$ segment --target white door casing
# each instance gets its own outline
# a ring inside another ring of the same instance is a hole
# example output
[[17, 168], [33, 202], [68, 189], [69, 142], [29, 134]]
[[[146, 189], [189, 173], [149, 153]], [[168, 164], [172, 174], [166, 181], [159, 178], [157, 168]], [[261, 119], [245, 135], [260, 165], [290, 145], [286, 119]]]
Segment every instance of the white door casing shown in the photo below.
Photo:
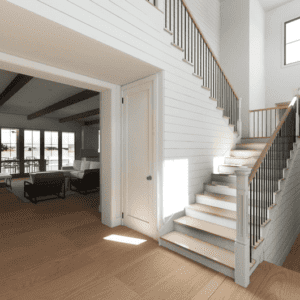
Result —
[[[123, 185], [123, 217], [122, 224], [153, 238], [157, 238], [157, 231], [156, 224], [157, 218], [156, 214], [155, 177], [154, 156], [155, 158], [154, 133], [153, 95], [153, 78], [141, 80], [122, 87], [122, 90], [124, 102], [122, 106], [123, 123], [122, 126], [123, 145], [122, 149], [123, 173], [122, 179]], [[152, 181], [146, 178], [151, 175]]]

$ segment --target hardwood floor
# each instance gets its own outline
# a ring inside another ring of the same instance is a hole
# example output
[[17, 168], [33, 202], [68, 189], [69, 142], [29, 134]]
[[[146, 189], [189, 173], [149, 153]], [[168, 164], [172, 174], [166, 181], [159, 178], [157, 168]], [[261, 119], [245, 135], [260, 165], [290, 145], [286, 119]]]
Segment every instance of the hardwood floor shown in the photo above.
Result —
[[[251, 284], [245, 289], [235, 284], [232, 279], [159, 246], [156, 241], [128, 228], [121, 226], [110, 228], [102, 224], [98, 210], [99, 196], [91, 193], [87, 199], [78, 194], [66, 198], [41, 202], [36, 205], [29, 203], [24, 203], [8, 190], [1, 188], [0, 193], [0, 293], [0, 299], [44, 300], [93, 299], [131, 299], [135, 300], [148, 299], [280, 299], [300, 299], [300, 274], [296, 272], [264, 262], [257, 268], [251, 278]], [[102, 239], [112, 234], [145, 239], [147, 241], [139, 245], [131, 245]], [[295, 259], [298, 246], [292, 250]]]

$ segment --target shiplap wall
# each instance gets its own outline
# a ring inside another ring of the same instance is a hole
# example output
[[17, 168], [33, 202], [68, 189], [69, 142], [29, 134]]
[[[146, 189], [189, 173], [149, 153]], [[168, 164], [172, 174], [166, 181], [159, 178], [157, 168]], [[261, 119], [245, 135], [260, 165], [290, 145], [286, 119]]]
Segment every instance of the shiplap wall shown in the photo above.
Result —
[[300, 144], [298, 141], [297, 147], [294, 147], [294, 151], [295, 155], [289, 163], [289, 170], [282, 189], [276, 196], [275, 201], [277, 204], [270, 216], [271, 221], [269, 227], [268, 232], [265, 238], [264, 245], [264, 260], [281, 266], [289, 253], [300, 231], [300, 190], [299, 186], [300, 180]]
[[202, 0], [194, 1], [196, 0], [185, 0], [193, 15], [202, 32], [207, 40], [218, 60], [220, 59], [220, 34], [221, 30], [220, 29], [221, 23], [220, 14], [221, 16], [220, 10], [221, 5], [219, 0], [212, 0], [208, 1]]
[[[209, 181], [213, 168], [214, 157], [223, 156], [232, 147], [234, 140], [232, 129], [228, 127], [228, 120], [222, 117], [222, 111], [216, 109], [216, 102], [209, 99], [209, 92], [201, 88], [202, 80], [192, 75], [193, 67], [182, 61], [183, 53], [171, 45], [172, 37], [164, 29], [164, 14], [146, 1], [136, 0], [94, 0], [84, 1], [78, 0], [60, 1], [44, 0], [28, 2], [13, 0], [13, 2], [31, 10], [47, 18], [107, 45], [155, 66], [165, 71], [165, 79], [164, 116], [164, 156], [165, 160], [164, 169], [164, 174], [171, 174], [164, 181], [164, 209], [170, 214], [184, 209], [187, 204], [195, 202], [195, 193], [203, 192], [203, 184]], [[197, 7], [209, 7], [209, 2], [204, 0], [192, 1], [198, 3]], [[208, 32], [206, 38], [212, 46], [216, 41], [217, 33], [210, 37]], [[207, 17], [206, 21], [214, 29], [216, 19]], [[212, 7], [218, 8], [213, 0]], [[96, 59], [102, 59], [100, 53]], [[184, 174], [179, 166], [184, 167]], [[201, 13], [205, 14], [204, 8]], [[205, 6], [201, 5], [206, 2]]]

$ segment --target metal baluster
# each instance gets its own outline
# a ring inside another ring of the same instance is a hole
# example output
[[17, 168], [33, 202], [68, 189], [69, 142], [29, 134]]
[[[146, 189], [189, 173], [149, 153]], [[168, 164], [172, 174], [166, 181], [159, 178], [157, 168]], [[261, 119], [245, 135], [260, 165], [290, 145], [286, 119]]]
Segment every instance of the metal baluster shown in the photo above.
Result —
[[177, 45], [179, 46], [180, 45], [179, 42], [179, 0], [177, 0]]
[[261, 172], [261, 167], [259, 167], [259, 183], [260, 187], [259, 200], [259, 219], [260, 217], [259, 222], [259, 238], [258, 238], [260, 241], [260, 232], [261, 216], [261, 209], [262, 193], [263, 193], [262, 188]]
[[191, 63], [193, 63], [193, 29], [194, 25], [193, 27], [194, 24], [191, 19]]
[[188, 61], [190, 61], [190, 18], [188, 14], [188, 42], [187, 40], [188, 44]]
[[176, 11], [175, 11], [176, 9], [175, 0], [173, 0], [173, 8], [174, 6], [173, 15], [173, 41], [174, 45], [176, 41], [175, 39], [176, 33], [175, 29], [176, 30], [175, 26], [176, 27], [175, 19]]
[[167, 30], [167, 24], [168, 26], [167, 22], [168, 24], [167, 19], [167, 18], [168, 12], [167, 14], [168, 8], [167, 10], [168, 4], [167, 6], [168, 2], [169, 1], [165, 0], [165, 27]]
[[[202, 43], [203, 45], [202, 41], [202, 37], [200, 33], [199, 32], [200, 36], [200, 75], [203, 79], [202, 67], [203, 63], [202, 62], [202, 51], [203, 53], [202, 48]], [[204, 83], [203, 84], [204, 86]]]
[[171, 21], [172, 23], [171, 19], [172, 21], [172, 17], [171, 12], [172, 14], [171, 9], [172, 11], [171, 6], [171, 0], [169, 0], [169, 29], [171, 33], [172, 27]]
[[183, 4], [182, 0], [180, 0], [181, 2], [181, 47], [183, 50]]
[[200, 56], [200, 49], [199, 38], [199, 34], [200, 36], [198, 29], [197, 31], [197, 48], [198, 46], [197, 55], [197, 63], [198, 61], [197, 66], [197, 75], [200, 76], [200, 70], [199, 72], [200, 68], [200, 58], [199, 60]]

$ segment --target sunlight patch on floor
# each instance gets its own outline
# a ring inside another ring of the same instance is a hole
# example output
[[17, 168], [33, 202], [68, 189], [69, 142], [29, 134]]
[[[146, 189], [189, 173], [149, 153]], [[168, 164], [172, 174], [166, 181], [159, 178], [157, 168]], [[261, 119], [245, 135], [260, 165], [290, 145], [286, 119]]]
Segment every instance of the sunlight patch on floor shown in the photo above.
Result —
[[133, 238], [124, 236], [116, 235], [111, 235], [109, 236], [104, 238], [104, 239], [113, 241], [118, 242], [130, 244], [137, 245], [141, 244], [147, 241], [143, 239], [141, 239]]

